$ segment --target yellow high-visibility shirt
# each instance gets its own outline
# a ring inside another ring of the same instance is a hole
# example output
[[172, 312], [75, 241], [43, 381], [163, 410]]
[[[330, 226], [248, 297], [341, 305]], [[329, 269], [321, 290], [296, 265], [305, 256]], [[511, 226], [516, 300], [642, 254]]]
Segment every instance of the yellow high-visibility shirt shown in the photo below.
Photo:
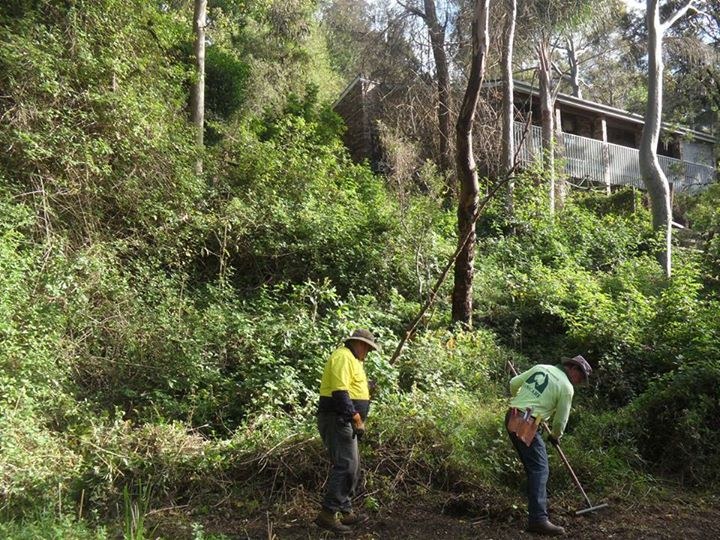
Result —
[[367, 378], [364, 369], [363, 363], [354, 356], [351, 350], [343, 346], [335, 350], [328, 360], [325, 366], [320, 386], [320, 396], [331, 397], [333, 391], [346, 390], [352, 400], [370, 400]]

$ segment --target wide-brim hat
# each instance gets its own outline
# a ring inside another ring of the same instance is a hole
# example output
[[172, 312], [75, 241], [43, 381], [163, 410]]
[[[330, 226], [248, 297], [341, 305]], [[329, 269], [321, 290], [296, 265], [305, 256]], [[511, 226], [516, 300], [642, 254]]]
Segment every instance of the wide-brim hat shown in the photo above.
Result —
[[586, 381], [592, 372], [592, 368], [583, 356], [579, 355], [570, 358], [562, 358], [562, 365], [574, 365], [578, 367], [584, 374]]
[[363, 329], [357, 329], [347, 338], [346, 338], [345, 342], [353, 340], [360, 341], [368, 344], [371, 348], [371, 349], [376, 351], [379, 350], [379, 346], [377, 344], [373, 335], [370, 331]]

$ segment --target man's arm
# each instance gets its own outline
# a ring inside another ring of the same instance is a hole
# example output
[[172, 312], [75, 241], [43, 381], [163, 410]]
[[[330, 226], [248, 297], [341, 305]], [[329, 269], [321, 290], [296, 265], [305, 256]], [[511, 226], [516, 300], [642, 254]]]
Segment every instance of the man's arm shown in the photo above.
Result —
[[561, 389], [558, 401], [553, 417], [552, 429], [550, 434], [554, 439], [558, 440], [563, 434], [568, 421], [574, 392], [574, 391], [571, 385], [568, 389]]
[[531, 370], [527, 371], [513, 377], [510, 381], [510, 394], [513, 398], [518, 392], [523, 383], [525, 382], [529, 375]]

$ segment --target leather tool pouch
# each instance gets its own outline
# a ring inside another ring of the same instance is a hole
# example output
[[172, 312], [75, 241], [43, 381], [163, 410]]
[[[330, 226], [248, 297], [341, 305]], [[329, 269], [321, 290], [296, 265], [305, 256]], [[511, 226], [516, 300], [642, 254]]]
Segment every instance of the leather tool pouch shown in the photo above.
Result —
[[512, 408], [510, 414], [507, 427], [509, 431], [513, 433], [527, 446], [531, 446], [538, 428], [538, 422], [531, 415], [532, 410], [528, 408], [523, 411], [518, 409]]

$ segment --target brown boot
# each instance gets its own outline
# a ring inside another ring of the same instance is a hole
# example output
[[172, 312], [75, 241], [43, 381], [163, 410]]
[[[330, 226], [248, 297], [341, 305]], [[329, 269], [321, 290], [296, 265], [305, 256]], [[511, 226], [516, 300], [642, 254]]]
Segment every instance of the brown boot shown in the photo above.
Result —
[[339, 521], [343, 524], [349, 526], [354, 526], [367, 521], [367, 516], [353, 512], [352, 510], [348, 512], [342, 512]]
[[322, 509], [315, 520], [315, 524], [324, 529], [340, 534], [347, 533], [352, 531], [352, 528], [340, 522], [335, 513], [325, 509]]
[[565, 535], [565, 530], [563, 527], [557, 526], [553, 524], [548, 520], [548, 521], [533, 523], [529, 524], [527, 531], [548, 536], [558, 536]]

